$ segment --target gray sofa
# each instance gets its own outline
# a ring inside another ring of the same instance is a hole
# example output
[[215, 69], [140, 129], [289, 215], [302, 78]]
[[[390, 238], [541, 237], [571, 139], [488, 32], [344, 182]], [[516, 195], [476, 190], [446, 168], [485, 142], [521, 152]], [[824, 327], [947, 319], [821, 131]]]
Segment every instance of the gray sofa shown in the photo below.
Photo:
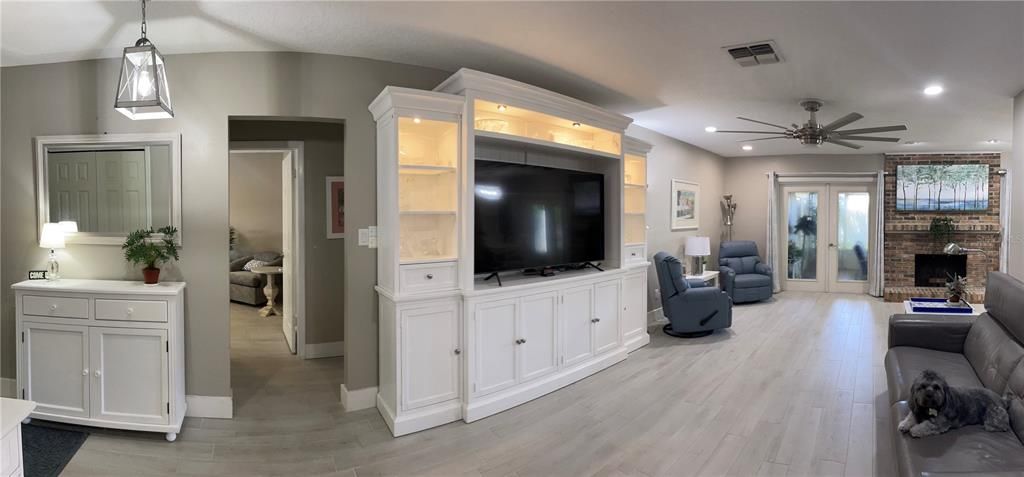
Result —
[[772, 297], [773, 288], [771, 267], [759, 258], [756, 242], [751, 241], [723, 241], [720, 246], [719, 255], [719, 275], [722, 286], [732, 299], [734, 303], [742, 303], [766, 300]]
[[[1020, 399], [1024, 391], [1024, 283], [1004, 273], [993, 272], [988, 275], [985, 304], [987, 312], [977, 317], [946, 315], [892, 315], [889, 321], [889, 349], [885, 357], [890, 411], [890, 426], [899, 473], [903, 476], [942, 475], [1024, 475], [1024, 405]], [[912, 381], [923, 369], [933, 369], [945, 377], [952, 386], [985, 387], [1001, 395], [1008, 391], [1015, 395], [1010, 408], [1012, 432], [987, 432], [980, 426], [968, 426], [936, 436], [914, 438], [897, 431], [897, 424], [909, 411], [908, 402]]]
[[666, 334], [677, 337], [690, 338], [709, 335], [715, 330], [731, 327], [732, 307], [731, 300], [726, 293], [716, 287], [708, 287], [702, 280], [684, 280], [684, 270], [678, 259], [664, 252], [659, 252], [653, 257], [658, 277], [663, 315], [671, 322], [662, 329]]
[[[276, 252], [263, 252], [253, 255], [240, 255], [233, 258], [229, 264], [229, 295], [231, 301], [257, 306], [263, 306], [267, 301], [263, 289], [266, 284], [266, 275], [254, 273], [243, 269], [244, 265], [253, 259], [257, 259], [268, 262], [268, 266], [280, 266], [282, 262], [281, 254]], [[274, 279], [280, 280], [280, 276]]]

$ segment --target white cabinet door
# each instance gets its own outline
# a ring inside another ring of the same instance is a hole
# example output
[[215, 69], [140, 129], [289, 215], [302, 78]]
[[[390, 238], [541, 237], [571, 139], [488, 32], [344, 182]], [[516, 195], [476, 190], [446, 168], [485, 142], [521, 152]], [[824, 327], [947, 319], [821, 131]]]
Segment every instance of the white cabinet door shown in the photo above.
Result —
[[113, 421], [152, 424], [167, 424], [169, 415], [169, 388], [168, 363], [169, 349], [166, 329], [153, 329], [91, 327], [90, 332], [90, 351], [92, 368], [91, 402], [92, 418]]
[[90, 375], [88, 327], [28, 322], [23, 322], [24, 341], [23, 346], [23, 373], [25, 394], [24, 398], [38, 403], [35, 412], [78, 417], [90, 417], [89, 398]]
[[614, 349], [619, 346], [620, 332], [619, 322], [620, 318], [620, 282], [616, 280], [607, 282], [599, 283], [595, 286], [594, 311], [594, 346], [595, 354], [600, 354]]
[[475, 355], [473, 392], [478, 395], [495, 392], [516, 384], [516, 352], [518, 336], [516, 326], [518, 311], [518, 304], [516, 299], [508, 299], [494, 302], [477, 304], [474, 308]]
[[568, 366], [587, 359], [593, 355], [593, 322], [594, 317], [593, 308], [593, 286], [583, 286], [563, 291], [560, 318], [563, 326], [562, 335], [564, 365]]
[[459, 382], [458, 350], [459, 336], [459, 314], [457, 304], [453, 302], [419, 308], [405, 309], [400, 312], [401, 328], [400, 345], [402, 360], [402, 409], [408, 410], [458, 398]]
[[521, 301], [518, 332], [521, 342], [518, 348], [519, 364], [519, 383], [551, 373], [557, 369], [558, 363], [556, 332], [557, 301], [558, 297], [557, 293], [545, 293], [524, 297]]
[[624, 341], [629, 341], [646, 332], [647, 325], [646, 320], [646, 273], [627, 275], [623, 281], [622, 298], [623, 302], [622, 323]]

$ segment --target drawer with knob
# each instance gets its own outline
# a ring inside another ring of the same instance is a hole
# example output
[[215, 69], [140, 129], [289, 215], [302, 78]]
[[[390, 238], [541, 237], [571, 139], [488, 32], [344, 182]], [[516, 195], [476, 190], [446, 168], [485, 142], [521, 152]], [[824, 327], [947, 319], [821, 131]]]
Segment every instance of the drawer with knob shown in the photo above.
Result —
[[97, 320], [135, 321], [156, 322], [168, 322], [167, 302], [163, 301], [97, 299], [95, 303]]
[[455, 262], [446, 262], [443, 263], [409, 264], [400, 266], [400, 287], [403, 292], [419, 292], [455, 289], [457, 280]]
[[68, 318], [76, 318], [89, 319], [89, 300], [86, 298], [72, 298], [66, 297], [44, 296], [25, 295], [22, 302], [24, 314], [29, 315]]

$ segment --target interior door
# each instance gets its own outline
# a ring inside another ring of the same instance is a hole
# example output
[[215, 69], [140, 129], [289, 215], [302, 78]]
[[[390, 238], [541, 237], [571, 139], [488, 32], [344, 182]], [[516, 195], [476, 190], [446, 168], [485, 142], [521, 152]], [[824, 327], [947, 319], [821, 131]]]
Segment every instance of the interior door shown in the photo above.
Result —
[[[284, 156], [281, 167], [282, 195], [282, 269], [282, 295], [283, 299], [282, 314], [282, 331], [289, 349], [291, 353], [296, 354], [297, 332], [295, 322], [295, 303], [296, 291], [293, 267], [294, 242], [295, 238], [293, 191], [294, 167], [292, 153], [288, 152]], [[273, 279], [273, 275], [268, 278]]]
[[474, 393], [480, 395], [498, 391], [515, 384], [517, 375], [516, 352], [517, 342], [520, 338], [517, 334], [516, 323], [518, 312], [518, 305], [515, 299], [507, 299], [494, 302], [482, 303], [475, 306], [474, 315], [475, 342], [477, 347], [474, 351], [476, 356], [475, 366]]
[[868, 265], [872, 233], [873, 215], [871, 186], [863, 185], [851, 185], [829, 184], [829, 233], [827, 253], [828, 275], [827, 291], [843, 293], [867, 293]]
[[790, 185], [782, 187], [782, 229], [780, 235], [785, 271], [782, 275], [785, 290], [825, 292], [827, 278], [818, 265], [826, 262], [827, 252], [823, 235], [827, 235], [828, 214], [828, 197], [826, 185]]
[[78, 417], [90, 417], [89, 397], [90, 378], [89, 351], [89, 329], [85, 326], [63, 325], [43, 323], [23, 322], [25, 362], [21, 363], [23, 370], [25, 399], [37, 402], [36, 412]]
[[620, 285], [617, 280], [597, 284], [595, 288], [594, 307], [594, 348], [597, 355], [614, 349], [618, 347], [621, 334], [619, 326], [620, 320]]
[[401, 311], [401, 353], [403, 362], [402, 391], [402, 403], [404, 411], [458, 398], [459, 394], [459, 371], [457, 350], [459, 341], [459, 330], [458, 309], [455, 303], [443, 304], [405, 310]]
[[522, 341], [519, 346], [518, 358], [520, 374], [519, 382], [530, 380], [550, 373], [556, 370], [558, 366], [556, 333], [557, 293], [553, 292], [529, 296], [522, 299], [519, 317], [519, 330], [518, 335]]
[[92, 327], [90, 331], [90, 349], [92, 369], [91, 401], [92, 417], [105, 420], [153, 424], [167, 424], [169, 416], [168, 365], [169, 348], [165, 329], [110, 328]]
[[594, 317], [593, 304], [593, 286], [583, 286], [563, 291], [560, 316], [563, 327], [562, 333], [563, 353], [563, 365], [569, 366], [589, 358], [593, 355], [593, 322], [591, 321]]

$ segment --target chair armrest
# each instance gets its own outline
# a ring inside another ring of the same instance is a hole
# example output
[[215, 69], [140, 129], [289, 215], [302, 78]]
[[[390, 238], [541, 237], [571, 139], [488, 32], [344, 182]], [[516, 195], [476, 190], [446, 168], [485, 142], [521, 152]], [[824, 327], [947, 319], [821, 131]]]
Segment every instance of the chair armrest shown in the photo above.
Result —
[[709, 286], [704, 280], [695, 278], [690, 278], [685, 280], [691, 289], [696, 288], [704, 288]]
[[730, 267], [723, 265], [719, 265], [719, 277], [722, 287], [725, 291], [731, 295], [734, 287], [736, 272]]
[[730, 298], [723, 291], [715, 287], [703, 287], [699, 288], [693, 288], [680, 295], [683, 302], [687, 303], [706, 302], [710, 302], [722, 300], [727, 300]]
[[889, 320], [888, 347], [892, 348], [898, 346], [910, 346], [948, 352], [959, 353], [963, 352], [965, 340], [975, 320], [975, 316], [953, 315], [927, 315], [893, 314]]
[[764, 262], [758, 262], [755, 266], [755, 272], [759, 274], [763, 275], [772, 276], [772, 268]]

